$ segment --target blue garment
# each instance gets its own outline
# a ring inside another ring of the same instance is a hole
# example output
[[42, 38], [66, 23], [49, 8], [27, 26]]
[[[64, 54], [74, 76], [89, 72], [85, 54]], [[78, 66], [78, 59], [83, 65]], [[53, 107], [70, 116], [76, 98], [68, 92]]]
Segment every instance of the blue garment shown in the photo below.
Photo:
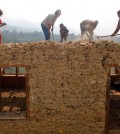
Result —
[[50, 40], [50, 33], [47, 27], [43, 24], [41, 24], [42, 29], [46, 40]]

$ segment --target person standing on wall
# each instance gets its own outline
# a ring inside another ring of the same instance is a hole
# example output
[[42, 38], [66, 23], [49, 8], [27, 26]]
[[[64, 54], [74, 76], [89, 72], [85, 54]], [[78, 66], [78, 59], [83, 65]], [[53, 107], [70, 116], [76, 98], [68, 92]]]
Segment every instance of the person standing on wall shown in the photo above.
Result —
[[62, 40], [67, 41], [67, 38], [69, 31], [66, 27], [67, 26], [63, 26], [65, 25], [61, 23], [60, 26], [60, 34], [61, 38], [60, 42], [62, 42], [64, 41]]
[[[1, 18], [0, 21], [0, 27], [1, 27], [5, 25], [7, 24], [4, 22], [2, 22]], [[0, 45], [2, 42], [2, 35], [0, 30]], [[4, 15], [3, 14], [3, 12], [0, 8], [0, 16]]]
[[53, 32], [54, 26], [54, 24], [57, 19], [61, 14], [61, 10], [59, 9], [57, 9], [54, 14], [50, 14], [41, 22], [41, 26], [46, 40], [50, 40], [50, 32]]
[[111, 34], [112, 37], [116, 35], [120, 29], [120, 9], [117, 13], [119, 19], [118, 22], [117, 26], [114, 32], [112, 33], [114, 34]]
[[82, 42], [84, 40], [84, 36], [87, 35], [89, 41], [93, 41], [93, 35], [94, 33], [93, 32], [97, 26], [99, 22], [96, 20], [95, 21], [91, 20], [83, 20], [80, 24], [81, 34], [81, 38], [80, 36]]

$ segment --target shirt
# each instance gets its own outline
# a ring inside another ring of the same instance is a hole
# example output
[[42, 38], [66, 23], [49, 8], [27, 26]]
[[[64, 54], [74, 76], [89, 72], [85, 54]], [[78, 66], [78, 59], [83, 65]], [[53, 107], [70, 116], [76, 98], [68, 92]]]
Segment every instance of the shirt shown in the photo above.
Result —
[[98, 23], [97, 21], [87, 20], [82, 21], [80, 24], [82, 32], [83, 31], [93, 31], [96, 27]]
[[0, 18], [0, 24], [2, 24], [2, 20]]
[[41, 24], [44, 24], [47, 28], [49, 24], [52, 26], [52, 24], [53, 26], [57, 18], [55, 15], [56, 14], [49, 14], [42, 22]]

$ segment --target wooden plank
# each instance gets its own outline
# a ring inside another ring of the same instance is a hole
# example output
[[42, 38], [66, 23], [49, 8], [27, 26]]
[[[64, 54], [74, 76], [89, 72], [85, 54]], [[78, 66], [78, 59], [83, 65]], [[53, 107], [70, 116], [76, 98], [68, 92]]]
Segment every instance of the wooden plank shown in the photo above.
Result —
[[29, 118], [30, 116], [30, 110], [29, 107], [30, 105], [29, 102], [30, 104], [29, 99], [29, 93], [30, 95], [29, 91], [30, 93], [29, 82], [28, 72], [29, 68], [26, 68], [26, 86], [25, 90], [26, 96], [26, 118]]
[[5, 64], [1, 64], [0, 67], [30, 67], [30, 65], [24, 64], [7, 64], [9, 65]]
[[105, 134], [108, 134], [109, 122], [109, 110], [110, 96], [110, 86], [111, 78], [109, 74], [108, 77], [106, 85], [106, 103], [105, 110], [106, 108], [105, 122]]
[[104, 67], [119, 67], [120, 65], [120, 64], [104, 64]]

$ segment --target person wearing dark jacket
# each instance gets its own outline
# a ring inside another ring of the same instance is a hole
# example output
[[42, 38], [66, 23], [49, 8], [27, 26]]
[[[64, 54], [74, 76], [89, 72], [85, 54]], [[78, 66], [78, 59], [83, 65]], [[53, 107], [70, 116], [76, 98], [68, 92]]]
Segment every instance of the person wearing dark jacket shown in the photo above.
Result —
[[120, 29], [120, 9], [117, 13], [119, 19], [118, 22], [117, 26], [115, 30], [111, 36], [115, 36], [118, 32]]
[[61, 22], [60, 27], [60, 34], [61, 38], [60, 42], [62, 42], [64, 41], [62, 40], [67, 41], [67, 38], [69, 31]]

